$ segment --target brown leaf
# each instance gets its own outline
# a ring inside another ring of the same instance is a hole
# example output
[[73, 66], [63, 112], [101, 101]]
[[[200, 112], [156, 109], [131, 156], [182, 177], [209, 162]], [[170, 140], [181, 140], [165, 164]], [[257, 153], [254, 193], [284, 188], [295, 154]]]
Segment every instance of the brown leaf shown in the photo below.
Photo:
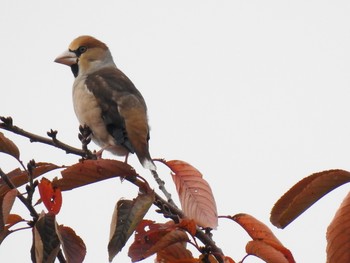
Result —
[[60, 188], [63, 191], [69, 190], [86, 185], [100, 181], [116, 177], [120, 177], [135, 176], [137, 175], [134, 169], [129, 165], [125, 163], [116, 160], [102, 159], [96, 160], [85, 160], [71, 166], [67, 168], [61, 172], [63, 178], [53, 181], [53, 185]]
[[255, 240], [248, 242], [246, 246], [246, 252], [251, 255], [254, 255], [265, 261], [267, 263], [289, 263], [288, 259], [286, 258], [285, 258], [284, 254], [277, 250], [273, 247], [263, 241]]
[[31, 252], [33, 261], [36, 262], [43, 262], [47, 263], [54, 262], [60, 248], [60, 242], [56, 232], [56, 222], [54, 213], [50, 213], [44, 214], [43, 212], [40, 216], [33, 229], [33, 243]]
[[[16, 181], [16, 179], [21, 177], [22, 171], [18, 168], [16, 168], [16, 169], [12, 171], [5, 175], [11, 180], [11, 181], [14, 185]], [[11, 188], [2, 180], [4, 179], [0, 179], [0, 196], [2, 196], [6, 194], [7, 192], [11, 190]], [[28, 176], [25, 176], [27, 181], [28, 177]]]
[[252, 216], [245, 214], [238, 214], [234, 216], [233, 215], [232, 219], [243, 227], [253, 240], [261, 241], [267, 244], [280, 252], [287, 260], [287, 262], [294, 263], [294, 259], [290, 251], [282, 245], [282, 244], [268, 227], [263, 223]]
[[190, 219], [194, 219], [197, 224], [202, 227], [207, 227], [215, 229], [217, 228], [218, 224], [217, 210], [215, 200], [211, 189], [208, 183], [202, 178], [202, 174], [195, 168], [189, 164], [182, 161], [174, 160], [172, 161], [163, 162], [173, 171], [172, 177], [176, 187], [184, 214]]
[[349, 232], [350, 226], [350, 192], [343, 201], [336, 213], [331, 223], [328, 227], [327, 232], [327, 262], [347, 263], [350, 262], [350, 236]]
[[350, 174], [348, 171], [340, 170], [330, 170], [313, 174], [301, 180], [280, 198], [274, 206], [271, 212], [270, 221], [276, 226], [280, 228], [284, 228], [299, 216], [313, 204], [329, 192], [342, 185], [350, 181]]
[[[14, 170], [7, 174], [7, 176], [14, 185], [15, 187], [19, 187], [27, 183], [28, 183], [28, 175], [27, 171], [23, 171], [18, 168]], [[51, 163], [39, 162], [40, 163], [36, 163], [36, 168], [33, 169], [33, 178], [36, 178], [50, 171], [60, 168], [62, 168], [56, 165]], [[0, 180], [0, 196], [10, 190], [10, 189], [5, 182], [1, 179]]]
[[9, 230], [12, 226], [20, 222], [24, 221], [24, 219], [20, 216], [16, 214], [9, 214], [7, 218], [6, 224], [5, 225], [2, 231], [0, 231], [0, 245], [6, 237], [10, 234], [14, 232], [14, 231]]
[[14, 144], [11, 140], [4, 136], [4, 134], [0, 132], [0, 152], [2, 152], [8, 154], [12, 156], [18, 160], [19, 160], [20, 154], [18, 147]]
[[4, 196], [0, 196], [0, 232], [3, 231], [8, 220], [8, 218], [18, 192], [17, 189], [11, 189], [11, 190], [7, 192]]
[[198, 259], [193, 258], [192, 253], [186, 248], [186, 244], [188, 244], [184, 242], [182, 243], [179, 242], [169, 246], [160, 251], [157, 252], [157, 255], [156, 262], [169, 263], [181, 263], [179, 262], [188, 263], [198, 263]]
[[110, 233], [110, 238], [108, 246], [109, 261], [112, 261], [114, 257], [118, 254], [125, 245], [127, 241], [146, 214], [151, 206], [155, 198], [155, 193], [153, 192], [143, 194], [139, 194], [138, 197], [132, 200], [119, 200], [116, 204], [112, 219]]
[[86, 247], [83, 241], [75, 232], [72, 228], [66, 226], [60, 225], [58, 226], [57, 227], [57, 232], [60, 242], [61, 242], [64, 254], [68, 263], [72, 262], [73, 263], [78, 263], [83, 262], [84, 259], [86, 254]]
[[9, 230], [9, 227], [5, 227], [3, 231], [0, 231], [0, 246], [4, 240], [9, 234], [13, 233], [13, 232]]

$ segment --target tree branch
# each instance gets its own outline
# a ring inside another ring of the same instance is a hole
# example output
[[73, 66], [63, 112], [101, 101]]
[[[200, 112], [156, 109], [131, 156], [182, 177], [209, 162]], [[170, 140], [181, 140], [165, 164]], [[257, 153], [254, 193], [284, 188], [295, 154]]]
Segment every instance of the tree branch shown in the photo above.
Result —
[[32, 142], [37, 142], [53, 146], [60, 149], [65, 151], [68, 154], [74, 154], [82, 157], [88, 159], [96, 159], [96, 156], [90, 151], [88, 151], [76, 148], [62, 142], [57, 139], [57, 131], [51, 130], [48, 132], [48, 136], [52, 138], [51, 139], [41, 136], [32, 133], [25, 130], [14, 125], [13, 126], [13, 121], [11, 117], [4, 117], [0, 116], [0, 121], [1, 119], [2, 123], [0, 123], [0, 128], [9, 131], [27, 138]]

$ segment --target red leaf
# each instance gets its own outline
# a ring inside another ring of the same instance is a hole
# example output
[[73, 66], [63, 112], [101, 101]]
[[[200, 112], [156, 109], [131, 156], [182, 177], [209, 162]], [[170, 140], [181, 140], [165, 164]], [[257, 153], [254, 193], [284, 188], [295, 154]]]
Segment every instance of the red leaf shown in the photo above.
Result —
[[62, 203], [62, 197], [61, 192], [59, 188], [54, 188], [52, 185], [51, 181], [43, 177], [38, 185], [40, 195], [43, 202], [48, 211], [57, 214], [59, 213]]
[[176, 228], [175, 224], [171, 221], [167, 223], [163, 224], [158, 224], [153, 221], [149, 220], [144, 220], [137, 226], [136, 230], [134, 243], [130, 246], [128, 254], [134, 263], [135, 262], [145, 258], [147, 251], [151, 249], [161, 238], [171, 231], [175, 230]]
[[350, 262], [350, 237], [349, 233], [350, 225], [350, 192], [348, 194], [337, 211], [332, 221], [327, 230], [327, 262], [347, 263]]
[[69, 227], [61, 225], [57, 226], [57, 232], [59, 239], [61, 242], [63, 249], [67, 262], [71, 262], [78, 263], [83, 262], [84, 259], [86, 254], [86, 247], [82, 239], [76, 234], [74, 230]]
[[198, 263], [198, 259], [193, 258], [192, 254], [186, 247], [186, 243], [176, 243], [174, 244], [169, 246], [160, 251], [158, 251], [157, 256], [157, 261], [155, 262], [170, 263]]
[[208, 183], [202, 178], [202, 174], [195, 168], [189, 164], [182, 161], [174, 160], [172, 161], [163, 162], [173, 171], [172, 177], [176, 187], [180, 200], [181, 205], [185, 215], [190, 219], [194, 219], [197, 224], [202, 227], [207, 227], [215, 229], [217, 228], [218, 224], [217, 210], [215, 200], [211, 189]]
[[290, 251], [282, 245], [282, 244], [272, 232], [265, 224], [253, 217], [249, 215], [245, 214], [238, 214], [234, 216], [233, 215], [232, 219], [243, 227], [253, 240], [261, 241], [283, 254], [289, 263], [295, 263], [294, 259]]
[[12, 156], [18, 160], [19, 160], [20, 154], [18, 147], [14, 144], [11, 140], [4, 136], [4, 134], [0, 132], [0, 152], [2, 152], [8, 154]]
[[69, 167], [61, 172], [63, 178], [53, 181], [53, 185], [60, 188], [63, 191], [69, 190], [89, 184], [108, 179], [118, 177], [137, 176], [135, 170], [129, 165], [125, 163], [116, 160], [102, 159], [96, 160], [85, 160]]
[[189, 241], [188, 237], [185, 231], [179, 229], [175, 229], [167, 233], [163, 236], [149, 249], [148, 249], [146, 253], [144, 253], [144, 257], [146, 258], [172, 245], [177, 243], [181, 243]]
[[279, 199], [272, 209], [270, 221], [276, 226], [280, 228], [284, 228], [299, 216], [313, 204], [329, 192], [346, 183], [350, 182], [350, 172], [342, 170], [330, 170], [313, 174], [301, 180], [295, 185]]

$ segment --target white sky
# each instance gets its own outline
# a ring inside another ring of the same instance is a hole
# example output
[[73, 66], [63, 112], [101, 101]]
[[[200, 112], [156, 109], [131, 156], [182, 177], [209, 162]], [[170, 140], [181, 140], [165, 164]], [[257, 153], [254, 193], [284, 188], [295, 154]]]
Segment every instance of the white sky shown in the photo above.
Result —
[[[13, 116], [15, 124], [43, 136], [50, 128], [59, 130], [58, 139], [79, 147], [77, 136], [78, 124], [72, 108], [71, 89], [73, 78], [69, 68], [52, 62], [54, 58], [66, 49], [73, 38], [83, 34], [93, 35], [108, 44], [117, 64], [132, 80], [144, 96], [148, 105], [151, 128], [151, 156], [185, 160], [199, 169], [212, 187], [220, 215], [248, 213], [266, 223], [293, 254], [297, 262], [325, 262], [326, 228], [347, 191], [347, 186], [338, 189], [323, 199], [284, 230], [280, 230], [269, 224], [269, 214], [273, 205], [283, 193], [299, 180], [312, 173], [333, 168], [350, 169], [350, 126], [349, 122], [350, 74], [350, 1], [271, 1], [136, 1], [83, 1], [18, 1], [0, 2], [1, 64], [2, 78], [0, 104], [0, 115]], [[112, 180], [64, 193], [63, 208], [57, 219], [59, 223], [72, 227], [84, 240], [89, 250], [85, 262], [108, 262], [107, 247], [110, 219], [116, 202], [120, 197], [133, 198], [137, 190], [126, 182], [122, 184], [117, 180]], [[236, 223], [219, 220], [219, 229], [214, 234], [214, 239], [227, 255], [238, 261], [245, 255], [244, 248], [249, 238]], [[31, 159], [69, 165], [79, 159], [49, 147], [30, 143], [18, 136], [4, 132], [22, 148], [22, 160], [26, 163]], [[29, 262], [31, 241], [30, 230], [9, 236], [0, 247], [0, 262]], [[7, 172], [19, 166], [10, 158], [1, 154], [0, 167]], [[142, 175], [152, 181], [150, 174], [140, 167], [134, 155], [130, 161]], [[161, 175], [167, 182], [169, 190], [174, 191], [168, 170], [160, 168]], [[113, 262], [129, 262], [126, 247]], [[19, 202], [13, 211], [29, 216]], [[164, 220], [150, 211], [146, 218]], [[244, 263], [262, 262], [258, 259], [249, 257]], [[47, 177], [59, 176], [57, 171]]]

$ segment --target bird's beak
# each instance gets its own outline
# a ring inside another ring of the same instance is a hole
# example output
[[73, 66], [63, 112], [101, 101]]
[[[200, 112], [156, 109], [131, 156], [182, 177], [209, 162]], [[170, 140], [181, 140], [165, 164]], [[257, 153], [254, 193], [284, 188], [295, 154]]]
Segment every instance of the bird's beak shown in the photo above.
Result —
[[70, 66], [77, 63], [77, 57], [75, 53], [68, 50], [66, 51], [57, 57], [54, 61], [54, 62], [63, 64], [69, 66]]

